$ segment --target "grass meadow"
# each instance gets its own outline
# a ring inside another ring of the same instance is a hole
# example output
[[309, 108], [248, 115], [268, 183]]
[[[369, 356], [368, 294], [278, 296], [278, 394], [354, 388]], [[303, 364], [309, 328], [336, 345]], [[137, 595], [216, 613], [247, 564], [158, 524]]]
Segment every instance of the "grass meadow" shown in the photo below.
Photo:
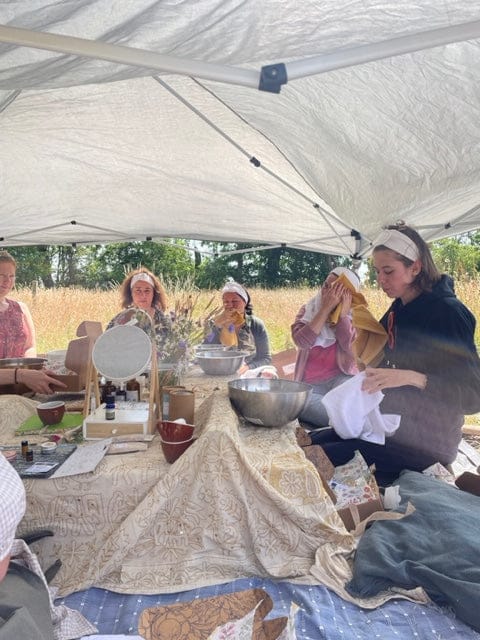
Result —
[[[10, 296], [26, 303], [31, 311], [37, 334], [37, 349], [39, 354], [56, 349], [66, 349], [70, 340], [76, 338], [76, 327], [84, 320], [92, 320], [101, 321], [103, 328], [113, 316], [120, 311], [120, 298], [117, 290], [104, 291], [75, 288], [41, 289], [19, 288]], [[270, 337], [272, 352], [277, 352], [293, 346], [290, 334], [290, 326], [300, 306], [312, 296], [316, 290], [312, 288], [283, 288], [272, 290], [257, 288], [250, 289], [255, 314], [262, 318], [266, 325]], [[472, 311], [480, 322], [480, 280], [459, 280], [456, 285], [457, 295]], [[374, 316], [380, 318], [389, 305], [390, 301], [381, 290], [373, 287], [362, 289]], [[199, 294], [198, 302], [195, 307], [196, 312], [201, 314], [213, 296], [216, 305], [221, 303], [220, 292], [204, 291]], [[168, 291], [169, 308], [175, 308], [175, 301], [187, 293], [179, 289]], [[480, 347], [480, 330], [477, 326], [476, 343]]]

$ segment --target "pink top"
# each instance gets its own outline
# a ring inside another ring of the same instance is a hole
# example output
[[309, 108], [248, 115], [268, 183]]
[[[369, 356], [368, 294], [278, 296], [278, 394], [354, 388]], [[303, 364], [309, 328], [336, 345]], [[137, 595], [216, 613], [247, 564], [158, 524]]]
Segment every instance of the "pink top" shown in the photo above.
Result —
[[[338, 367], [341, 372], [351, 375], [358, 373], [355, 356], [352, 349], [352, 344], [356, 336], [356, 331], [352, 325], [351, 320], [348, 316], [340, 317], [335, 329], [336, 343], [335, 342], [336, 362]], [[295, 371], [295, 380], [300, 381], [304, 380], [305, 367], [311, 350], [314, 346], [317, 335], [310, 327], [308, 323], [304, 323], [302, 319], [305, 312], [305, 304], [300, 309], [291, 328], [293, 341], [298, 349]]]
[[8, 308], [3, 312], [0, 313], [0, 358], [9, 358], [24, 357], [30, 333], [23, 312], [19, 303], [13, 300], [5, 299], [8, 304]]
[[336, 343], [328, 347], [315, 346], [310, 349], [303, 374], [303, 381], [312, 384], [317, 384], [335, 377], [342, 373], [337, 363], [337, 359], [336, 355], [337, 347]]

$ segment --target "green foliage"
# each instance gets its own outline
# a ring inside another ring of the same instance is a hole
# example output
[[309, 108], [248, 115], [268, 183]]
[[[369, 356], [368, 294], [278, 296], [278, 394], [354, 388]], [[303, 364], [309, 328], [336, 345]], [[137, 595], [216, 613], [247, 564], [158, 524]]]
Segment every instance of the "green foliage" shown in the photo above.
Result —
[[440, 271], [445, 272], [457, 277], [466, 276], [474, 276], [478, 273], [480, 266], [480, 247], [478, 243], [480, 239], [480, 234], [475, 234], [477, 243], [473, 245], [469, 236], [459, 239], [451, 238], [440, 240], [432, 245], [432, 254], [435, 262]]
[[191, 254], [182, 247], [186, 246], [184, 241], [177, 241], [171, 244], [161, 244], [149, 241], [141, 242], [119, 243], [90, 247], [90, 259], [85, 269], [86, 277], [85, 285], [89, 287], [99, 287], [103, 288], [122, 281], [128, 271], [142, 266], [148, 268], [162, 280], [168, 279], [184, 278], [193, 273], [194, 269], [194, 263]]
[[[150, 269], [164, 281], [182, 281], [189, 277], [197, 288], [217, 290], [231, 277], [249, 288], [259, 286], [268, 288], [317, 286], [336, 265], [350, 266], [350, 261], [346, 258], [282, 247], [250, 252], [238, 252], [258, 245], [242, 243], [203, 243], [214, 255], [206, 256], [186, 250], [186, 240], [173, 240], [163, 244], [150, 241], [84, 246], [50, 246], [14, 247], [9, 250], [17, 261], [17, 284], [30, 286], [34, 280], [48, 288], [56, 286], [79, 286], [87, 288], [109, 288], [121, 282], [130, 269], [142, 266]], [[480, 271], [480, 231], [455, 238], [445, 239], [432, 244], [432, 252], [438, 268], [455, 276], [473, 276]], [[365, 281], [374, 286], [376, 278], [370, 262]]]
[[56, 248], [48, 246], [34, 246], [32, 247], [12, 247], [7, 250], [15, 259], [17, 263], [16, 278], [16, 282], [17, 286], [30, 286], [34, 282], [43, 284], [48, 287], [53, 286], [54, 282], [52, 278], [52, 264], [55, 258]]
[[195, 280], [197, 285], [202, 288], [219, 289], [229, 276], [247, 287], [258, 286], [264, 286], [268, 288], [274, 288], [288, 286], [314, 286], [323, 281], [331, 269], [340, 264], [349, 263], [344, 259], [340, 259], [334, 256], [312, 252], [306, 252], [286, 247], [276, 248], [246, 253], [235, 253], [221, 256], [222, 252], [237, 251], [259, 245], [250, 245], [243, 243], [209, 243], [212, 252], [218, 252], [218, 256], [205, 258], [197, 269]]

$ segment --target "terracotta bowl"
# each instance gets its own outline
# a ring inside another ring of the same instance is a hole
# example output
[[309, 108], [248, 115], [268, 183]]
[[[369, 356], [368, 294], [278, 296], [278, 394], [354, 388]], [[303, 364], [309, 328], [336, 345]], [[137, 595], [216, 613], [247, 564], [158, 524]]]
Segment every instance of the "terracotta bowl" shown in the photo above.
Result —
[[191, 438], [187, 440], [182, 442], [165, 442], [162, 438], [161, 444], [162, 448], [165, 458], [168, 463], [173, 463], [195, 442], [195, 438]]
[[64, 415], [65, 411], [65, 403], [62, 401], [52, 401], [48, 402], [40, 403], [37, 407], [37, 413], [40, 419], [45, 426], [52, 425], [60, 423]]
[[157, 429], [163, 441], [170, 443], [187, 441], [192, 438], [195, 427], [194, 425], [187, 424], [164, 420], [157, 422]]

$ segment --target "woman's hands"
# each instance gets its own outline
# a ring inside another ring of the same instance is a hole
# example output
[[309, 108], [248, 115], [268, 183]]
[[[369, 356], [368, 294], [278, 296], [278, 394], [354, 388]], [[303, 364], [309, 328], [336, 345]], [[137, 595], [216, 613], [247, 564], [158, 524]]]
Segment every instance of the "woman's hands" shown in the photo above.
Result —
[[346, 317], [350, 313], [352, 302], [352, 295], [351, 291], [350, 291], [344, 287], [344, 290], [342, 294], [342, 306], [340, 314], [341, 317]]
[[52, 372], [47, 370], [40, 370], [17, 368], [17, 382], [21, 382], [37, 393], [41, 394], [50, 395], [53, 391], [52, 386], [63, 388], [66, 388], [66, 385], [55, 378], [50, 376]]
[[383, 389], [394, 388], [404, 386], [414, 386], [421, 389], [425, 389], [427, 382], [427, 375], [411, 370], [387, 368], [371, 368], [367, 367], [365, 370], [365, 378], [362, 386], [362, 390], [368, 393], [374, 393]]
[[214, 322], [217, 327], [223, 328], [227, 328], [238, 320], [239, 315], [237, 310], [232, 309], [222, 309], [224, 310], [214, 318]]
[[345, 287], [337, 280], [331, 284], [327, 283], [324, 284], [321, 289], [321, 307], [329, 313], [341, 302], [346, 291]]
[[244, 364], [237, 370], [236, 374], [240, 376], [244, 373], [249, 370], [249, 368], [248, 364]]

